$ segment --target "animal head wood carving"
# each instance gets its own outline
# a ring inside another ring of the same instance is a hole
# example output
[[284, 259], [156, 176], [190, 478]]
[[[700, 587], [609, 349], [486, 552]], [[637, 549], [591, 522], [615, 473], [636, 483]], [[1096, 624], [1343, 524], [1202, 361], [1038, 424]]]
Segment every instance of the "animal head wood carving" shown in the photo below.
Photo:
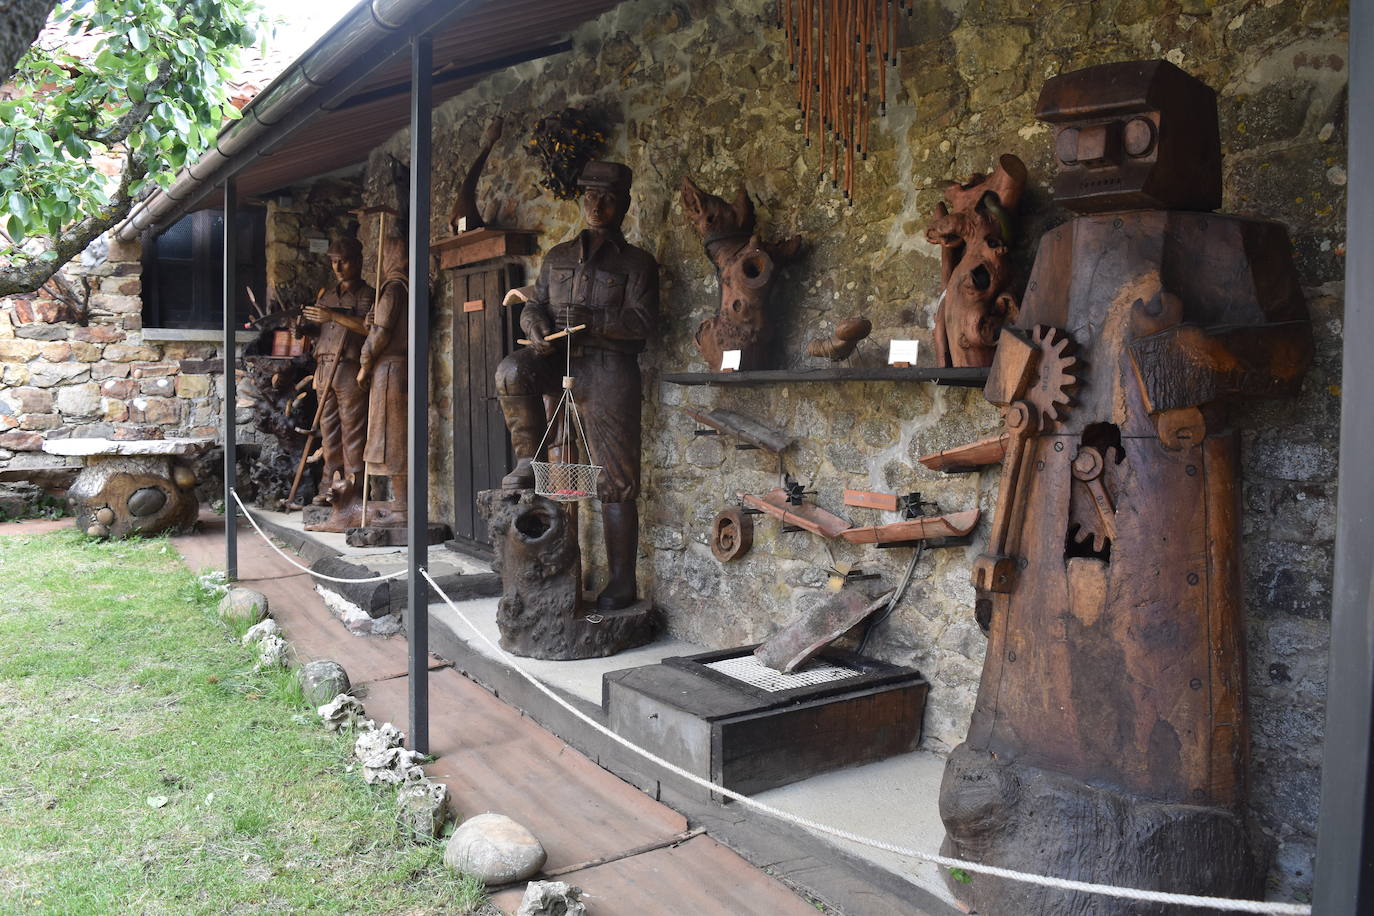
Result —
[[720, 370], [723, 353], [728, 350], [741, 350], [740, 369], [761, 368], [765, 357], [764, 348], [770, 334], [767, 301], [777, 270], [797, 257], [802, 247], [800, 235], [779, 243], [764, 242], [755, 231], [755, 209], [744, 187], [740, 187], [732, 203], [703, 191], [688, 177], [684, 177], [681, 186], [682, 201], [688, 217], [701, 236], [708, 256], [715, 265], [721, 288], [721, 306], [717, 315], [707, 319], [699, 326], [695, 338], [700, 353], [712, 370]]
[[945, 201], [937, 205], [936, 215], [927, 228], [926, 240], [941, 247], [943, 291], [933, 327], [937, 365], [941, 367], [990, 367], [998, 334], [1004, 322], [1016, 317], [1017, 301], [1008, 290], [1010, 283], [1009, 247], [1013, 234], [1012, 220], [1026, 181], [1026, 167], [1016, 155], [1004, 154], [991, 175], [972, 174], [965, 183], [952, 184], [944, 191]]

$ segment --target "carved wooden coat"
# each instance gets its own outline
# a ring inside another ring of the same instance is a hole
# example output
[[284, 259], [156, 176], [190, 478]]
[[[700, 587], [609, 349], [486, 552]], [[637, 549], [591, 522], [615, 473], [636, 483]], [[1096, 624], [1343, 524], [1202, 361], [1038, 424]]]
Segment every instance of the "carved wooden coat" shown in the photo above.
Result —
[[712, 371], [720, 370], [723, 353], [728, 350], [741, 350], [741, 370], [764, 368], [767, 344], [772, 332], [767, 311], [768, 297], [778, 269], [796, 258], [803, 246], [799, 235], [777, 244], [763, 241], [755, 231], [755, 210], [746, 190], [741, 186], [733, 203], [702, 191], [686, 176], [680, 185], [684, 209], [702, 238], [707, 254], [715, 265], [721, 289], [721, 306], [718, 314], [701, 322], [695, 338], [700, 353]]
[[[992, 864], [1109, 883], [1183, 892], [1243, 896], [1257, 892], [1255, 867], [1242, 819], [1247, 749], [1238, 435], [1225, 423], [1224, 400], [1232, 396], [1272, 397], [1295, 394], [1311, 355], [1310, 329], [1286, 231], [1278, 223], [1191, 211], [1138, 209], [1080, 215], [1042, 238], [1018, 320], [1002, 332], [986, 395], [1004, 408], [1009, 434], [997, 511], [986, 554], [974, 565], [979, 615], [990, 641], [968, 740], [952, 754], [940, 793], [947, 851]], [[981, 913], [1178, 913], [977, 876], [952, 890]], [[1161, 62], [1094, 67], [1086, 83], [1113, 86], [1109, 77], [1144, 81], [1143, 102], [1172, 113], [1155, 95], [1162, 80], [1193, 79]]]

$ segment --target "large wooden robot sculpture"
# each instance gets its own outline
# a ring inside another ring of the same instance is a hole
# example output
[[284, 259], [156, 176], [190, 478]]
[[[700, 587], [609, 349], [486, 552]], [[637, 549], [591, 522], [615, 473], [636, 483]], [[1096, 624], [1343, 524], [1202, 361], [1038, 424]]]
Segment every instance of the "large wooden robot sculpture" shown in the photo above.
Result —
[[[968, 738], [948, 760], [939, 798], [947, 853], [988, 864], [1083, 880], [1178, 892], [1243, 896], [1256, 894], [1259, 874], [1243, 823], [1247, 755], [1237, 435], [1224, 424], [1228, 396], [1293, 396], [1310, 359], [1311, 333], [1286, 231], [1278, 223], [1209, 213], [1221, 203], [1221, 178], [1215, 92], [1165, 61], [1108, 64], [1055, 77], [1042, 90], [1036, 114], [1055, 129], [1056, 199], [1080, 215], [1043, 237], [1018, 319], [1001, 333], [985, 396], [1002, 408], [1009, 434], [997, 511], [986, 554], [974, 565], [979, 619], [988, 632], [987, 656]], [[1156, 914], [1180, 911], [977, 875], [950, 888], [980, 914]]]

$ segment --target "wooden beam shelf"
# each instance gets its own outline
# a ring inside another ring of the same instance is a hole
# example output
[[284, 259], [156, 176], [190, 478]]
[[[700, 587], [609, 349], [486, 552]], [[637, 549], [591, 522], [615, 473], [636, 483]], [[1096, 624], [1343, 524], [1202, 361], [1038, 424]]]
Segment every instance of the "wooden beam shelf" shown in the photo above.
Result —
[[816, 382], [878, 381], [895, 382], [932, 382], [939, 385], [982, 388], [988, 377], [988, 368], [912, 368], [875, 367], [871, 368], [829, 368], [815, 369], [753, 370], [733, 372], [696, 372], [664, 373], [662, 381], [680, 385], [730, 385], [753, 386]]
[[430, 247], [431, 252], [438, 256], [441, 269], [451, 269], [499, 257], [524, 255], [531, 252], [533, 239], [538, 234], [536, 230], [502, 229], [485, 227], [435, 241]]

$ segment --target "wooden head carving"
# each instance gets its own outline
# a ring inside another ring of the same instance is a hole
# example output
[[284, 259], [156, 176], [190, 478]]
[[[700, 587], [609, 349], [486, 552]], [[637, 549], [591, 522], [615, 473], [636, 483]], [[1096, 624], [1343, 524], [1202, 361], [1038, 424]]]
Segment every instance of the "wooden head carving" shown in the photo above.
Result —
[[942, 246], [942, 276], [945, 286], [935, 318], [934, 334], [937, 364], [942, 367], [990, 367], [999, 331], [1005, 321], [1015, 318], [1018, 303], [1008, 290], [1010, 284], [1009, 249], [1013, 231], [1012, 220], [1026, 181], [1026, 168], [1018, 157], [1005, 153], [991, 175], [973, 174], [963, 184], [951, 184], [944, 193], [946, 200], [938, 205], [935, 217], [927, 228], [927, 241]]
[[1221, 157], [1215, 90], [1165, 60], [1110, 63], [1060, 75], [1047, 81], [1036, 104], [1036, 117], [1055, 126], [1055, 155], [1059, 169], [1054, 186], [1055, 199], [1074, 211], [1091, 212], [1144, 208], [1211, 211], [1221, 206]]
[[699, 351], [711, 369], [718, 370], [725, 350], [741, 350], [741, 369], [760, 368], [764, 357], [763, 349], [770, 332], [767, 311], [768, 296], [778, 268], [796, 258], [801, 248], [801, 239], [798, 235], [782, 243], [764, 242], [755, 231], [755, 210], [745, 188], [741, 187], [732, 203], [703, 191], [688, 177], [683, 177], [681, 192], [685, 212], [702, 238], [707, 253], [715, 266], [721, 289], [720, 311], [699, 326], [696, 336]]

